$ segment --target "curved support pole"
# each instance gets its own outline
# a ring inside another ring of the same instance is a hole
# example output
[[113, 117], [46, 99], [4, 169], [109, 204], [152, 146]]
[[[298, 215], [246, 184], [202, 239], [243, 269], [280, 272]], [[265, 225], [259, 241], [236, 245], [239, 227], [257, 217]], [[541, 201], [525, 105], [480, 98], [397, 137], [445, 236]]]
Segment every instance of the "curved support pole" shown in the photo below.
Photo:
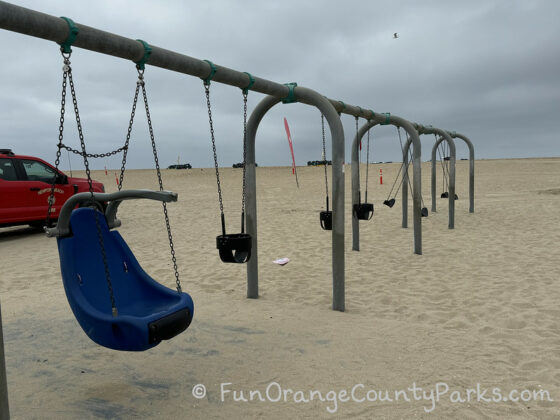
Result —
[[[352, 143], [352, 202], [357, 204], [359, 197], [360, 180], [359, 169], [359, 144], [362, 138], [369, 129], [379, 124], [391, 124], [397, 127], [403, 127], [408, 134], [411, 142], [414, 144], [413, 153], [413, 172], [414, 176], [413, 207], [414, 243], [414, 254], [422, 255], [421, 201], [421, 146], [419, 136], [412, 123], [398, 116], [390, 115], [387, 122], [387, 114], [378, 114], [374, 113], [374, 118], [367, 121], [359, 130]], [[359, 251], [359, 222], [356, 215], [352, 214], [353, 250]], [[403, 227], [407, 228], [407, 213], [408, 207], [404, 205], [403, 199]], [[408, 154], [409, 142], [402, 157], [408, 162]], [[402, 181], [409, 183], [406, 179]], [[406, 198], [409, 196], [406, 192]]]
[[[333, 217], [332, 240], [332, 254], [333, 310], [345, 311], [344, 249], [344, 174], [343, 170], [344, 158], [344, 136], [343, 127], [338, 114], [335, 108], [328, 99], [313, 90], [302, 87], [294, 87], [294, 94], [296, 101], [308, 104], [317, 107], [327, 120], [331, 132], [332, 142], [332, 205]], [[258, 298], [257, 210], [256, 201], [255, 143], [257, 129], [266, 112], [282, 100], [268, 95], [256, 107], [249, 118], [247, 126], [246, 183], [246, 219], [247, 233], [251, 235], [252, 239], [253, 254], [247, 265], [247, 298]]]
[[435, 182], [436, 177], [435, 164], [437, 146], [444, 140], [448, 143], [450, 152], [449, 184], [448, 200], [449, 204], [448, 229], [454, 229], [455, 190], [455, 177], [456, 150], [455, 143], [447, 131], [437, 128], [429, 126], [425, 126], [418, 124], [414, 124], [420, 134], [435, 134], [440, 136], [440, 138], [432, 148], [432, 211], [436, 212], [436, 207], [434, 199], [435, 195]]
[[472, 213], [474, 212], [474, 163], [475, 159], [474, 152], [474, 147], [470, 139], [464, 135], [454, 132], [448, 132], [452, 138], [459, 138], [463, 140], [467, 144], [469, 151], [469, 212]]

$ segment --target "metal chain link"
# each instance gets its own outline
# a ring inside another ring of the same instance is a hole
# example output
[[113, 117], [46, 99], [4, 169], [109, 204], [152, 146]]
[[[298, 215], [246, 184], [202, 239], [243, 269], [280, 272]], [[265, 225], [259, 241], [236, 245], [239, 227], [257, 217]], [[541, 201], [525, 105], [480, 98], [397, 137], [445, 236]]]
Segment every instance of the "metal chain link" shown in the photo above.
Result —
[[205, 83], [204, 85], [207, 102], [211, 138], [215, 168], [217, 184], [220, 212], [223, 218], [224, 213], [223, 208], [223, 204], [221, 186], [219, 174], [217, 155], [212, 117], [211, 111], [210, 94], [209, 90], [211, 85]]
[[[149, 108], [147, 95], [143, 78], [143, 70], [138, 69], [139, 79], [137, 86], [141, 86], [150, 136], [154, 158], [160, 190], [163, 191], [163, 185], [155, 141]], [[166, 203], [162, 202], [166, 226], [169, 242], [172, 261], [173, 265], [177, 291], [181, 293], [182, 290], [179, 275], [171, 229], [169, 219]]]
[[[124, 146], [113, 151], [105, 153], [100, 153], [96, 154], [92, 153], [86, 153], [87, 157], [92, 158], [104, 158], [112, 156], [117, 154], [121, 152], [127, 148]], [[83, 157], [83, 152], [73, 148], [64, 144], [61, 144], [61, 148], [65, 149], [68, 151], [81, 156]]]
[[[406, 166], [403, 173], [403, 178], [395, 196], [397, 195], [401, 185], [403, 184], [405, 174], [408, 181], [408, 185], [413, 195], [414, 194], [414, 190], [409, 176], [408, 175], [408, 169], [413, 160], [413, 157], [412, 152], [409, 147], [408, 153], [409, 157], [409, 158]], [[397, 127], [398, 130], [399, 140], [401, 147], [401, 151], [404, 152], [404, 148], [403, 147], [401, 137], [400, 127]], [[422, 207], [425, 207], [422, 194], [420, 190], [420, 196], [422, 204]], [[409, 139], [408, 133], [407, 136], [407, 143]], [[401, 169], [404, 164], [404, 160], [401, 166], [401, 167]]]
[[328, 192], [328, 184], [327, 163], [326, 154], [325, 135], [324, 115], [322, 114], [321, 113], [322, 134], [322, 146], [323, 158], [325, 179], [326, 193], [326, 197], [328, 201], [329, 190]]
[[365, 196], [365, 201], [363, 202], [367, 203], [368, 184], [369, 174], [369, 160], [370, 140], [370, 129], [368, 129], [367, 134], [367, 142], [366, 161], [366, 177]]
[[[77, 126], [84, 162], [90, 194], [91, 194], [92, 202], [95, 202], [93, 192], [93, 186], [86, 149], [77, 101], [75, 89], [73, 81], [69, 58], [70, 58], [70, 53], [66, 56], [63, 52], [64, 62], [65, 64], [63, 69], [68, 78], [68, 82], [69, 82]], [[113, 291], [106, 252], [104, 245], [103, 237], [99, 220], [98, 211], [94, 212], [98, 239], [100, 246], [104, 268], [107, 283], [109, 292], [113, 316], [117, 316], [118, 314]], [[62, 137], [62, 123], [61, 126], [61, 130], [59, 136], [60, 141]], [[63, 87], [63, 92], [65, 95], [65, 90]]]
[[[244, 107], [243, 114], [244, 112], [243, 127], [243, 163], [242, 196], [242, 204], [241, 208], [242, 214], [243, 219], [245, 212], [246, 190], [246, 169], [247, 135], [247, 101], [248, 93], [243, 92], [243, 99]], [[244, 221], [242, 218], [241, 227], [241, 233], [244, 233]]]
[[61, 106], [59, 132], [59, 141], [57, 149], [55, 164], [55, 171], [52, 182], [50, 195], [48, 201], [48, 209], [46, 219], [46, 227], [51, 227], [51, 213], [54, 202], [54, 197], [58, 167], [60, 163], [61, 151], [63, 138], [64, 122], [66, 98], [67, 78], [70, 67], [70, 55], [66, 55], [62, 54], [64, 59], [63, 73]]
[[144, 83], [143, 80], [143, 71], [138, 70], [138, 80], [136, 86], [131, 113], [125, 144], [122, 149], [124, 150], [123, 155], [121, 166], [121, 170], [119, 178], [118, 190], [120, 191], [122, 187], [123, 182], [126, 163], [128, 147], [129, 145], [131, 135], [136, 109], [140, 86]]

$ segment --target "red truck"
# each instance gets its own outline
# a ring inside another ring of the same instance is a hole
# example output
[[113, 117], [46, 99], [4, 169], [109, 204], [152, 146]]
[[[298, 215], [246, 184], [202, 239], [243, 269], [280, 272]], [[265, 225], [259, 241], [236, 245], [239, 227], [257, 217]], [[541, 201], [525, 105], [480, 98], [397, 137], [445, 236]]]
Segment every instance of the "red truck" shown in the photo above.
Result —
[[[48, 202], [51, 192], [53, 175], [57, 172], [53, 205], [51, 209], [51, 220], [57, 220], [61, 208], [68, 198], [77, 193], [90, 191], [87, 179], [70, 177], [55, 169], [52, 165], [36, 157], [17, 155], [13, 153], [11, 149], [0, 149], [0, 227], [28, 224], [35, 227], [41, 227], [45, 224], [48, 208]], [[105, 192], [104, 185], [96, 180], [92, 182], [94, 192]]]

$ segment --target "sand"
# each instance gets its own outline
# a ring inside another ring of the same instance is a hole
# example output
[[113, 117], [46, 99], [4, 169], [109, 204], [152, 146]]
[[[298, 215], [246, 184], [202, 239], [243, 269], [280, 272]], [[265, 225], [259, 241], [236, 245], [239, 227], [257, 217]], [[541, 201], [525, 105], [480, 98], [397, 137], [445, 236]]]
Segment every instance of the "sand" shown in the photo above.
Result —
[[[423, 220], [423, 256], [413, 254], [412, 220], [408, 229], [401, 228], [400, 197], [392, 210], [383, 205], [400, 164], [370, 165], [370, 195], [376, 207], [373, 221], [361, 222], [361, 252], [352, 251], [349, 170], [346, 179], [346, 313], [331, 311], [331, 233], [320, 230], [318, 212], [324, 208], [323, 168], [298, 168], [301, 188], [297, 189], [290, 168], [257, 168], [260, 299], [246, 299], [246, 266], [220, 263], [214, 240], [219, 231], [219, 211], [213, 169], [163, 170], [165, 188], [179, 193], [179, 202], [168, 205], [183, 289], [195, 300], [195, 317], [188, 331], [144, 353], [117, 352], [95, 345], [83, 332], [70, 311], [61, 282], [56, 241], [26, 228], [0, 229], [2, 265], [0, 288], [11, 416], [16, 419], [322, 418], [528, 418], [551, 419], [560, 417], [560, 266], [560, 159], [483, 160], [476, 161], [475, 214], [468, 213], [468, 161], [457, 161], [457, 193], [455, 230], [447, 229], [447, 201], [438, 197], [438, 211]], [[123, 224], [120, 230], [145, 270], [170, 288], [175, 284], [160, 203], [138, 201], [124, 203], [118, 212]], [[225, 210], [229, 233], [239, 231], [241, 169], [222, 169]], [[157, 181], [153, 170], [130, 170], [125, 177], [125, 188], [157, 188]], [[427, 207], [431, 208], [429, 166], [423, 163], [423, 197]], [[115, 191], [114, 173], [94, 172], [94, 177], [105, 183], [108, 191]], [[207, 394], [199, 400], [192, 395], [196, 384], [204, 384]], [[291, 260], [286, 266], [273, 265], [272, 260], [285, 257]], [[378, 168], [383, 168], [384, 185], [378, 183]], [[441, 394], [438, 402], [429, 393], [437, 389]]]

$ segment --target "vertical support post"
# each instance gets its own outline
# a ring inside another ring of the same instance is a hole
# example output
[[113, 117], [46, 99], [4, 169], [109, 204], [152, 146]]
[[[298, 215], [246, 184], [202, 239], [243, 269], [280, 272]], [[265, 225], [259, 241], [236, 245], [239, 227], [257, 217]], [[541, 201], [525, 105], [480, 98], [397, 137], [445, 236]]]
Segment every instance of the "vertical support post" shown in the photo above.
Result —
[[256, 163], [255, 145], [256, 133], [259, 125], [266, 112], [281, 100], [272, 96], [267, 96], [257, 105], [251, 114], [247, 124], [246, 161], [246, 223], [247, 233], [252, 237], [252, 250], [251, 257], [247, 263], [247, 297], [256, 299], [259, 295], [258, 278], [258, 247], [257, 224], [256, 182]]
[[455, 138], [459, 138], [463, 140], [467, 144], [469, 151], [469, 212], [472, 213], [474, 212], [474, 162], [475, 158], [474, 153], [474, 147], [472, 143], [469, 138], [464, 135], [453, 132], [449, 134]]
[[[294, 87], [294, 96], [296, 101], [316, 106], [325, 117], [329, 125], [332, 139], [332, 205], [333, 217], [332, 240], [332, 258], [333, 310], [345, 311], [345, 277], [344, 234], [344, 134], [342, 124], [335, 108], [327, 98], [310, 89], [299, 87]], [[256, 177], [255, 170], [255, 141], [257, 129], [266, 112], [281, 100], [276, 97], [268, 96], [259, 103], [250, 116], [247, 126], [247, 148], [246, 199], [247, 231], [252, 237], [253, 252], [247, 266], [247, 296], [251, 298], [258, 298], [258, 278], [257, 239]]]
[[454, 229], [455, 192], [456, 167], [456, 150], [455, 143], [451, 137], [446, 131], [440, 129], [429, 127], [431, 128], [421, 127], [422, 134], [436, 134], [441, 136], [434, 144], [432, 151], [432, 207], [435, 212], [435, 205], [434, 201], [436, 186], [435, 188], [436, 180], [436, 173], [435, 169], [436, 153], [437, 148], [441, 142], [446, 141], [449, 146], [450, 157], [449, 174], [449, 189], [448, 193], [449, 195], [448, 200], [449, 206], [448, 229]]
[[[411, 144], [413, 144], [413, 168], [414, 178], [413, 183], [414, 187], [413, 196], [413, 215], [414, 237], [414, 254], [422, 255], [422, 238], [421, 215], [421, 147], [419, 135], [412, 123], [400, 117], [393, 115], [389, 115], [389, 124], [399, 127], [403, 127], [409, 137], [404, 148], [404, 153], [408, 157], [408, 152]], [[357, 204], [358, 198], [360, 181], [359, 170], [359, 153], [358, 146], [365, 133], [376, 125], [387, 122], [387, 114], [380, 114], [371, 119], [359, 129], [357, 138], [355, 136], [352, 146], [352, 202]], [[357, 217], [353, 216], [352, 224], [353, 232], [353, 250], [359, 250], [359, 225]], [[403, 184], [403, 188], [407, 186], [407, 184]], [[405, 198], [407, 199], [408, 193]]]
[[1, 307], [1, 302], [0, 305], [0, 420], [9, 420], [8, 388], [7, 382], [4, 347], [2, 326]]
[[449, 220], [448, 229], [454, 229], [454, 222], [455, 200], [455, 191], [456, 169], [456, 150], [454, 142], [449, 135], [447, 135], [448, 139], [447, 140], [451, 140], [449, 144], [450, 146], [450, 157], [449, 180], [449, 195], [448, 199], [449, 205]]
[[402, 176], [402, 184], [401, 189], [402, 197], [401, 201], [402, 211], [402, 228], [408, 228], [408, 187], [409, 183], [408, 170], [408, 149], [403, 150], [403, 154], [402, 159], [403, 163], [402, 170], [403, 171]]

